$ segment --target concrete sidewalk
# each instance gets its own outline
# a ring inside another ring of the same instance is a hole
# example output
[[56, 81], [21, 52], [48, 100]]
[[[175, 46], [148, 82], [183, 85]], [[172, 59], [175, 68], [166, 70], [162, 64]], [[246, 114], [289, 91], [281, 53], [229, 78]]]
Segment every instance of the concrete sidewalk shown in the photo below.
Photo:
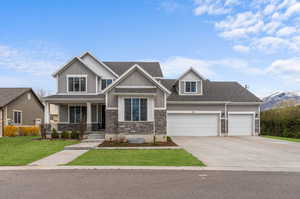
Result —
[[[57, 166], [66, 164], [70, 162], [81, 155], [88, 151], [89, 150], [64, 150], [51, 155], [47, 157], [29, 164], [29, 166]], [[0, 169], [1, 171], [1, 166]]]

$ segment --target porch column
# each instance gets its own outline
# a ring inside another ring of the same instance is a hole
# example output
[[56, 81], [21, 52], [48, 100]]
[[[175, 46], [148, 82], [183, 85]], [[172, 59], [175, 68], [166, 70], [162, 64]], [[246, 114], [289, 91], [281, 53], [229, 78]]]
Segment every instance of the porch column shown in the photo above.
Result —
[[91, 125], [92, 122], [91, 119], [92, 121], [91, 116], [91, 103], [89, 102], [87, 102], [87, 124], [90, 125]]
[[45, 124], [49, 124], [50, 122], [50, 116], [49, 114], [50, 110], [49, 112], [50, 105], [47, 101], [45, 104], [44, 117], [44, 122]]

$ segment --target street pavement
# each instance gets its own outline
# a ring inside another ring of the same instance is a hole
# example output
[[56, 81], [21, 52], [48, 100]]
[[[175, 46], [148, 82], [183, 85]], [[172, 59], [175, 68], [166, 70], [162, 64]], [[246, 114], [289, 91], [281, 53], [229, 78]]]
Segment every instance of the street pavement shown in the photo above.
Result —
[[197, 199], [201, 198], [208, 199], [251, 199], [255, 198], [260, 199], [300, 199], [300, 173], [276, 172], [219, 171], [180, 171], [158, 170], [72, 170], [40, 170], [6, 171], [0, 171], [0, 199], [68, 199], [92, 199], [97, 198], [106, 199], [154, 199], [158, 198], [169, 199]]

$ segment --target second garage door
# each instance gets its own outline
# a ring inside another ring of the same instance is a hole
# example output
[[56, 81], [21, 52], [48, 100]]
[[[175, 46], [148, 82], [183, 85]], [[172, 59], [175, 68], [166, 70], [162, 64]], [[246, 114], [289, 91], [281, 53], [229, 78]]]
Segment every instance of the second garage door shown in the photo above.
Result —
[[219, 114], [196, 114], [176, 113], [168, 113], [167, 120], [167, 134], [170, 136], [218, 136], [219, 128]]
[[228, 135], [231, 136], [235, 136], [252, 135], [253, 127], [253, 114], [229, 114], [228, 123]]

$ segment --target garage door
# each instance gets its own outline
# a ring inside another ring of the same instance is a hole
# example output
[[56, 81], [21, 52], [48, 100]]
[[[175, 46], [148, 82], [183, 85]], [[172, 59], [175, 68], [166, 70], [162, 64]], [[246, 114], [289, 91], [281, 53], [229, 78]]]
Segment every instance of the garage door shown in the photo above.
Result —
[[229, 114], [228, 123], [228, 135], [231, 136], [239, 136], [248, 135], [252, 135], [253, 123], [253, 115], [251, 114]]
[[193, 114], [173, 113], [169, 113], [167, 117], [167, 134], [171, 136], [218, 136], [219, 116], [218, 114]]

